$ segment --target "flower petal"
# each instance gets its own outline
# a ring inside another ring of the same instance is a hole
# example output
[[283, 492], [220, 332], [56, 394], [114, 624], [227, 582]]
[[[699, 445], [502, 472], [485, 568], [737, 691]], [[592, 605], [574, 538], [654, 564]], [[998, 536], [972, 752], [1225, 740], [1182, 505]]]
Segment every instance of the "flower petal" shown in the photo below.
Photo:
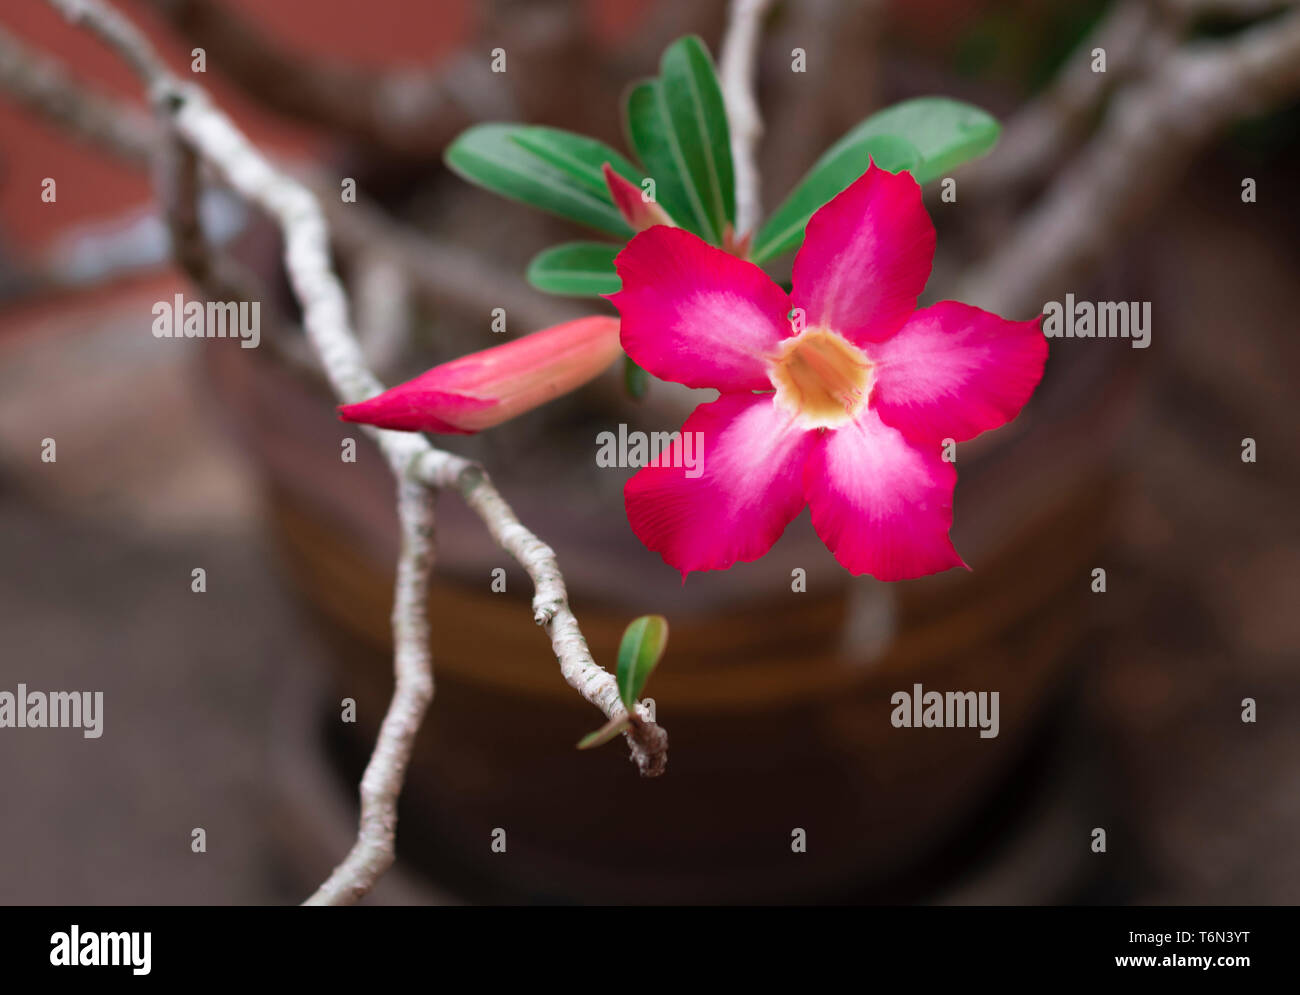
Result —
[[787, 296], [758, 266], [731, 256], [684, 230], [659, 226], [639, 233], [615, 259], [623, 290], [608, 297], [622, 315], [622, 345], [630, 357], [653, 375], [692, 387], [713, 387], [725, 392], [770, 389], [764, 359], [791, 330], [786, 317], [790, 307]]
[[882, 340], [897, 331], [910, 316], [929, 277], [935, 246], [935, 231], [922, 202], [920, 187], [909, 173], [892, 174], [871, 164], [863, 175], [814, 214], [806, 226], [805, 240], [793, 263], [793, 306], [804, 309], [806, 327], [822, 327], [836, 332], [857, 343]]
[[[803, 464], [818, 439], [816, 433], [797, 428], [790, 415], [774, 404], [770, 395], [729, 394], [697, 407], [681, 429], [683, 434], [655, 464], [646, 466], [627, 482], [624, 492], [630, 526], [641, 541], [684, 575], [694, 570], [725, 569], [737, 561], [750, 562], [765, 554], [803, 507]], [[692, 454], [700, 457], [697, 471], [683, 465]], [[687, 446], [683, 451], [683, 436], [695, 432]]]
[[371, 425], [384, 429], [442, 434], [474, 434], [487, 424], [479, 423], [492, 420], [501, 403], [493, 399], [421, 387], [418, 378], [361, 402], [339, 406], [340, 420]]
[[813, 527], [843, 567], [855, 574], [867, 573], [885, 581], [909, 579], [965, 565], [947, 537], [952, 523], [952, 496], [956, 478], [955, 465], [941, 460], [939, 447], [920, 448], [868, 410], [846, 426], [825, 433], [807, 460], [804, 473], [804, 492], [809, 504]]
[[1048, 347], [1037, 320], [1013, 322], [969, 305], [947, 300], [916, 312], [896, 335], [868, 349], [875, 379], [869, 403], [885, 423], [922, 442], [950, 437], [961, 442], [1015, 418], [1042, 378]]

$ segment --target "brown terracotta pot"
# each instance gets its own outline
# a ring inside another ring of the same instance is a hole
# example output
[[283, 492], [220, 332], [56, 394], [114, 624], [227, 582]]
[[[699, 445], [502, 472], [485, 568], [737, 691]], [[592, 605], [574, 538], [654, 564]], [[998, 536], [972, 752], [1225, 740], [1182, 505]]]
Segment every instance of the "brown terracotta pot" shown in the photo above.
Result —
[[[575, 419], [573, 447], [526, 438], [510, 462], [490, 464], [498, 485], [524, 521], [557, 551], [573, 603], [596, 659], [611, 668], [621, 630], [636, 615], [659, 611], [671, 621], [670, 651], [648, 689], [671, 739], [669, 770], [658, 781], [637, 778], [621, 741], [581, 754], [572, 745], [602, 718], [562, 682], [544, 634], [531, 622], [529, 582], [453, 494], [438, 502], [439, 553], [431, 604], [438, 692], [417, 747], [403, 801], [400, 853], [472, 899], [518, 901], [539, 898], [587, 902], [790, 901], [832, 899], [923, 861], [947, 840], [1021, 755], [1091, 616], [1090, 570], [1099, 563], [1116, 483], [1108, 458], [1127, 392], [1103, 350], [1089, 344], [1063, 355], [1055, 345], [1044, 385], [1028, 411], [1010, 427], [959, 448], [954, 541], [973, 568], [892, 586], [847, 576], [812, 533], [805, 512], [764, 560], [682, 580], [630, 534], [621, 503], [622, 472], [595, 468], [595, 435], [629, 413]], [[331, 715], [349, 777], [368, 754], [391, 690], [389, 615], [396, 534], [390, 474], [366, 442], [356, 465], [340, 461], [340, 439], [361, 434], [335, 420], [326, 391], [274, 360], [272, 351], [211, 348], [211, 382], [265, 476], [273, 530], [291, 574], [333, 647]], [[890, 723], [890, 696], [919, 682], [927, 690], [1000, 691], [1000, 735], [986, 740], [973, 729], [898, 729]], [[356, 725], [337, 724], [338, 698], [359, 703]], [[490, 590], [494, 567], [507, 569], [507, 593]], [[792, 592], [791, 570], [807, 570], [807, 593]], [[507, 830], [506, 854], [489, 847], [495, 828]], [[807, 831], [807, 852], [791, 852], [796, 827]], [[677, 428], [641, 412], [654, 429]]]

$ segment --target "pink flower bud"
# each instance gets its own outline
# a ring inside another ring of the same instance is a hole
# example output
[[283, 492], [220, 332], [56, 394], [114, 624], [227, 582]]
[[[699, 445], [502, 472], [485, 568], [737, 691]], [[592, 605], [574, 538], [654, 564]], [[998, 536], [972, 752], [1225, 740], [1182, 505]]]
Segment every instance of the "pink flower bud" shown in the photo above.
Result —
[[443, 364], [363, 402], [339, 406], [341, 419], [389, 429], [449, 434], [473, 434], [496, 425], [582, 386], [606, 369], [621, 353], [618, 318], [591, 316], [558, 325]]
[[639, 187], [614, 171], [609, 162], [603, 164], [603, 173], [612, 198], [619, 211], [630, 226], [638, 232], [657, 225], [666, 225], [673, 226], [673, 222], [662, 208], [653, 200], [647, 201]]

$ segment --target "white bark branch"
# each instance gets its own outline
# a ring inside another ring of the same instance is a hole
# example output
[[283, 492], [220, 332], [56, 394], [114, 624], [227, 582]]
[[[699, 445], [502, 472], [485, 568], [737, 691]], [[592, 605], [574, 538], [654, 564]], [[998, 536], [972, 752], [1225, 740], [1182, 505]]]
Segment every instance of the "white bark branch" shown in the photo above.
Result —
[[427, 617], [428, 581], [434, 558], [434, 517], [432, 492], [418, 481], [398, 479], [398, 507], [402, 541], [397, 567], [392, 618], [395, 647], [394, 663], [395, 681], [393, 696], [360, 784], [360, 832], [350, 852], [305, 904], [310, 905], [352, 904], [364, 897], [395, 860], [397, 804], [416, 736], [435, 691], [430, 647], [430, 628]]
[[719, 63], [719, 78], [727, 113], [733, 163], [736, 205], [735, 232], [738, 239], [756, 230], [761, 213], [760, 178], [756, 160], [757, 143], [764, 129], [754, 91], [757, 56], [763, 20], [773, 0], [731, 0], [727, 28], [722, 42]]
[[[414, 471], [431, 485], [440, 487], [452, 482], [484, 522], [495, 540], [522, 565], [534, 583], [534, 621], [545, 628], [567, 684], [612, 721], [628, 714], [620, 699], [616, 679], [593, 660], [576, 619], [568, 604], [565, 584], [553, 551], [535, 535], [523, 526], [480, 468], [450, 465], [432, 460], [432, 452], [419, 458]], [[667, 758], [667, 734], [653, 722], [647, 706], [638, 703], [633, 718], [633, 728], [627, 735], [634, 761], [645, 776], [662, 774]]]
[[[362, 810], [356, 846], [310, 901], [322, 903], [352, 902], [363, 896], [393, 860], [397, 801], [414, 739], [434, 687], [428, 643], [427, 578], [432, 559], [431, 489], [456, 486], [506, 551], [518, 558], [536, 585], [535, 619], [546, 628], [565, 680], [611, 719], [625, 715], [613, 677], [595, 664], [567, 601], [567, 594], [552, 551], [522, 526], [480, 466], [434, 447], [422, 435], [370, 429], [398, 480], [402, 543], [394, 599], [395, 691], [361, 787]], [[119, 53], [141, 77], [156, 108], [193, 154], [219, 171], [231, 188], [271, 216], [283, 231], [285, 267], [303, 315], [303, 327], [339, 400], [353, 403], [373, 396], [384, 389], [368, 368], [351, 327], [346, 295], [330, 264], [327, 227], [319, 203], [307, 187], [272, 165], [198, 87], [181, 82], [167, 70], [145, 37], [115, 9], [100, 0], [48, 0], [72, 22], [84, 25]], [[642, 774], [661, 774], [666, 762], [667, 737], [640, 705], [637, 719], [625, 735]], [[191, 190], [194, 163], [181, 158], [176, 191]], [[188, 252], [197, 244], [187, 235]]]

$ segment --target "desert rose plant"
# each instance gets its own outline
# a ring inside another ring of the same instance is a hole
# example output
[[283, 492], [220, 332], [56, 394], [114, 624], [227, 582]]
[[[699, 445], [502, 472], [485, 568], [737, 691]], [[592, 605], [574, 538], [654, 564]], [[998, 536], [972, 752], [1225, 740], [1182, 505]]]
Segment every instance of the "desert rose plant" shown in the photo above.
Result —
[[[1016, 322], [952, 300], [916, 309], [930, 273], [936, 234], [922, 201], [921, 186], [994, 145], [999, 125], [979, 109], [944, 98], [914, 99], [872, 115], [824, 152], [791, 194], [757, 231], [737, 232], [735, 186], [728, 120], [712, 62], [701, 40], [688, 36], [664, 52], [659, 77], [632, 86], [625, 99], [625, 127], [636, 161], [591, 138], [542, 127], [485, 123], [462, 134], [447, 151], [448, 165], [473, 183], [629, 241], [568, 243], [542, 252], [527, 268], [528, 281], [545, 292], [607, 297], [618, 309], [622, 326], [594, 316], [448, 363], [366, 402], [342, 407], [342, 417], [388, 428], [459, 433], [488, 427], [582, 384], [608, 366], [616, 333], [629, 360], [628, 384], [635, 395], [645, 374], [722, 394], [691, 414], [672, 446], [628, 481], [624, 496], [630, 526], [643, 543], [684, 575], [761, 558], [806, 504], [819, 537], [848, 571], [892, 582], [966, 565], [949, 541], [956, 470], [943, 449], [1015, 418], [1041, 379], [1048, 350], [1037, 319]], [[796, 249], [791, 288], [779, 287], [759, 265]], [[680, 451], [688, 435], [704, 455], [702, 472], [690, 469]]]

